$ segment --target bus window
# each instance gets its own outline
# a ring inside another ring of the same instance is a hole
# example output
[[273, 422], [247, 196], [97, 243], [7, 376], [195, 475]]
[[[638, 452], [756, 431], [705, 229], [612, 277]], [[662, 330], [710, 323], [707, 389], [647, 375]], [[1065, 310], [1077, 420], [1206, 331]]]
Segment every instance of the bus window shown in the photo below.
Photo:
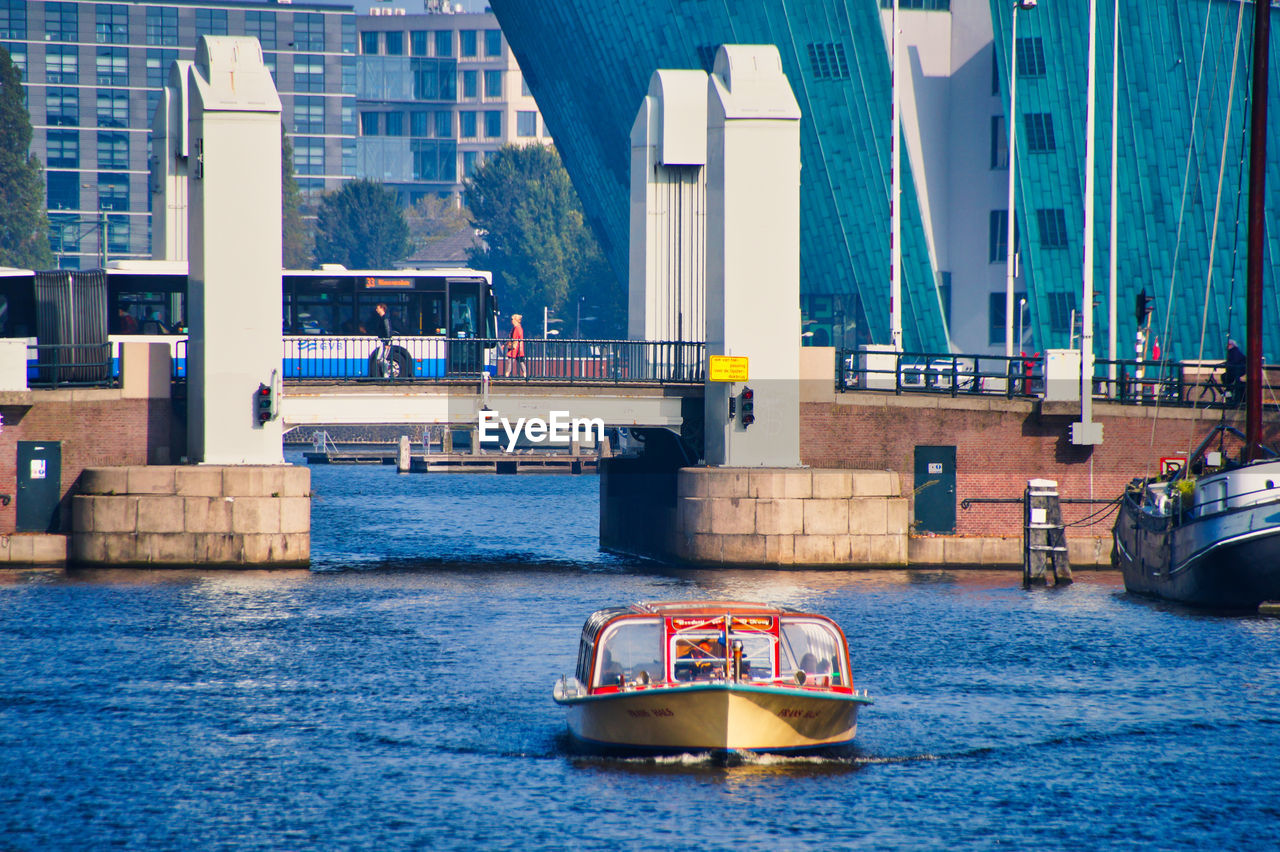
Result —
[[450, 336], [456, 338], [474, 338], [478, 336], [477, 319], [480, 315], [479, 285], [472, 283], [453, 283], [450, 287], [450, 311], [451, 317]]
[[444, 336], [448, 334], [448, 328], [446, 322], [444, 294], [440, 293], [430, 293], [422, 295], [422, 326], [421, 333], [425, 335], [439, 335]]

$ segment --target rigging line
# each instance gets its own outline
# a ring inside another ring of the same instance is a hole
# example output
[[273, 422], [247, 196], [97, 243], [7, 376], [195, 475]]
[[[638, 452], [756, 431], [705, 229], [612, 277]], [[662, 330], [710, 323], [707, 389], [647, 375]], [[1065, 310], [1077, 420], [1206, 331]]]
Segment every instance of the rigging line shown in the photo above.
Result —
[[[1206, 7], [1206, 15], [1204, 23], [1204, 33], [1197, 75], [1196, 88], [1192, 110], [1192, 118], [1183, 176], [1174, 251], [1170, 269], [1170, 292], [1172, 295], [1180, 251], [1183, 222], [1192, 157], [1195, 147], [1195, 138], [1198, 115], [1198, 108], [1202, 87], [1203, 75], [1207, 50], [1212, 2], [1207, 2]], [[1166, 324], [1172, 308], [1171, 304], [1166, 311]], [[1165, 333], [1167, 339], [1167, 327]]]
[[[1203, 360], [1203, 350], [1207, 327], [1207, 317], [1214, 265], [1223, 181], [1224, 181], [1229, 131], [1240, 47], [1244, 12], [1244, 3], [1238, 5], [1237, 27], [1234, 41], [1232, 66], [1229, 84], [1227, 105], [1225, 110], [1218, 178], [1216, 191], [1204, 295], [1200, 337], [1197, 353], [1197, 363]], [[1165, 334], [1167, 339], [1167, 331], [1172, 313], [1172, 304], [1174, 280], [1171, 274], [1169, 293], [1169, 308], [1166, 312]], [[1156, 421], [1153, 417], [1151, 439], [1154, 443]], [[1208, 33], [1208, 21], [1206, 17], [1206, 38]], [[1190, 454], [1190, 442], [1187, 453]]]
[[[1176, 279], [1178, 263], [1192, 157], [1195, 147], [1196, 130], [1198, 118], [1198, 108], [1202, 87], [1212, 8], [1212, 2], [1207, 2], [1203, 31], [1202, 45], [1198, 67], [1195, 94], [1193, 100], [1190, 128], [1185, 161], [1173, 255], [1170, 266], [1169, 301], [1167, 305], [1165, 325], [1163, 332], [1168, 344], [1168, 329], [1173, 311], [1172, 296]], [[1153, 417], [1150, 443], [1154, 446], [1155, 430], [1161, 400], [1156, 400], [1156, 417]], [[1141, 332], [1142, 320], [1138, 321], [1138, 331]], [[1145, 339], [1143, 340], [1143, 354], [1145, 354]]]
[[1245, 4], [1241, 3], [1239, 9], [1231, 74], [1224, 123], [1221, 155], [1208, 259], [1200, 339], [1197, 360], [1202, 360], [1204, 343], [1207, 332], [1207, 318], [1216, 247], [1221, 196], [1226, 164], [1226, 157], [1233, 100]]

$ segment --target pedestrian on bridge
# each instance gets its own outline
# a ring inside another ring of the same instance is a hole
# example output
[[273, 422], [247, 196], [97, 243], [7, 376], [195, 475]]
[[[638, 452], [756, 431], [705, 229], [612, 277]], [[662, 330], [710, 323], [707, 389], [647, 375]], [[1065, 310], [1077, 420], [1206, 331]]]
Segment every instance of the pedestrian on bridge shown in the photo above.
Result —
[[518, 369], [519, 377], [527, 377], [525, 361], [524, 334], [522, 326], [522, 315], [517, 313], [511, 316], [512, 327], [508, 343], [506, 347], [507, 363], [505, 375], [510, 376]]

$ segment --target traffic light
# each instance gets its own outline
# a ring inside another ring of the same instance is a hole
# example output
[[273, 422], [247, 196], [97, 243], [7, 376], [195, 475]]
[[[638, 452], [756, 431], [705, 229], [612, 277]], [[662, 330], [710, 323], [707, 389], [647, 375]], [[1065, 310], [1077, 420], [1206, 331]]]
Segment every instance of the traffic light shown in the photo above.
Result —
[[748, 427], [755, 422], [754, 407], [754, 391], [749, 387], [744, 387], [741, 393], [740, 412], [741, 410], [741, 421], [744, 428]]
[[1143, 290], [1136, 295], [1135, 302], [1135, 318], [1138, 325], [1140, 326], [1144, 325], [1147, 315], [1152, 309], [1151, 300]]
[[255, 412], [256, 422], [260, 427], [275, 418], [275, 401], [273, 389], [269, 385], [260, 383], [255, 395]]

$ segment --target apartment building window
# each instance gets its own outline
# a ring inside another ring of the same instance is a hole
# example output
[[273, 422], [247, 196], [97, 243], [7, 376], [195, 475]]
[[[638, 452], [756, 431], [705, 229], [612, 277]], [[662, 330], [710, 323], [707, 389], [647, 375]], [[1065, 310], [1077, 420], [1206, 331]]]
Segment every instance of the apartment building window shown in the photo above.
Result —
[[108, 173], [99, 173], [97, 177], [98, 183], [98, 196], [99, 206], [105, 210], [126, 211], [130, 208], [129, 199], [129, 178], [128, 174]]
[[461, 75], [462, 77], [463, 90], [462, 94], [464, 98], [470, 99], [474, 99], [478, 97], [478, 71], [474, 70], [464, 70]]
[[404, 55], [404, 33], [399, 31], [387, 31], [385, 34], [385, 55]]
[[1005, 262], [1007, 256], [1008, 210], [991, 210], [989, 216], [989, 263]]
[[486, 70], [484, 73], [484, 96], [487, 98], [502, 98], [503, 94], [503, 72], [500, 70]]
[[537, 113], [534, 111], [519, 111], [516, 113], [517, 123], [517, 136], [528, 138], [537, 136]]
[[148, 50], [145, 59], [145, 66], [147, 86], [154, 89], [163, 88], [166, 83], [169, 70], [178, 55], [176, 50]]
[[49, 130], [46, 135], [47, 145], [47, 153], [46, 166], [50, 168], [77, 168], [79, 164], [79, 130]]
[[297, 140], [295, 148], [295, 169], [299, 175], [320, 175], [324, 173], [324, 139], [304, 138]]
[[410, 135], [413, 137], [424, 138], [429, 136], [429, 128], [428, 119], [429, 113], [421, 111], [415, 111], [410, 114]]
[[463, 57], [477, 57], [477, 30], [459, 30], [460, 54]]
[[78, 83], [78, 59], [77, 48], [73, 46], [67, 46], [51, 45], [46, 48], [45, 63], [46, 83], [69, 84], [73, 85]]
[[21, 76], [24, 80], [28, 78], [27, 67], [27, 59], [26, 48], [24, 44], [19, 44], [9, 43], [1, 45], [9, 52], [10, 57]]
[[480, 163], [479, 156], [479, 152], [473, 151], [465, 151], [463, 154], [463, 171], [464, 177], [470, 177], [474, 174]]
[[79, 174], [74, 172], [47, 172], [47, 196], [49, 208], [55, 210], [71, 210], [78, 209], [80, 205], [79, 188]]
[[379, 32], [365, 31], [360, 34], [361, 46], [361, 54], [366, 55], [378, 55]]
[[373, 112], [361, 112], [360, 117], [361, 136], [371, 137], [379, 135], [379, 113]]
[[344, 56], [341, 60], [341, 91], [350, 93], [356, 90], [357, 81], [356, 58]]
[[473, 111], [464, 111], [459, 113], [460, 126], [459, 133], [460, 137], [465, 138], [476, 138], [478, 134], [477, 131], [477, 113]]
[[354, 99], [350, 98], [344, 98], [340, 109], [341, 125], [341, 132], [346, 135], [355, 135], [357, 131], [357, 127], [354, 104]]
[[129, 168], [129, 138], [127, 133], [119, 132], [98, 132], [97, 137], [97, 168], [125, 170]]
[[263, 64], [267, 69], [274, 83], [278, 76], [277, 71], [277, 53], [263, 52]]
[[104, 127], [129, 127], [129, 92], [125, 90], [98, 89], [96, 97], [96, 116], [98, 125]]
[[1045, 56], [1042, 39], [1038, 37], [1027, 37], [1017, 39], [1016, 52], [1017, 70], [1019, 77], [1043, 77], [1046, 71]]
[[397, 111], [392, 111], [385, 114], [385, 135], [390, 136], [404, 136], [405, 132], [404, 113]]
[[995, 170], [1008, 169], [1008, 137], [1006, 129], [1006, 123], [1003, 115], [997, 115], [991, 117], [990, 162], [990, 169]]
[[45, 4], [45, 32], [48, 39], [53, 41], [78, 42], [78, 9], [77, 4], [66, 2], [53, 2]]
[[435, 55], [438, 57], [451, 57], [454, 55], [453, 50], [453, 30], [437, 30], [435, 33]]
[[356, 26], [354, 16], [346, 16], [341, 19], [340, 27], [341, 31], [341, 51], [345, 54], [354, 54], [356, 50], [357, 39], [356, 34]]
[[501, 56], [502, 38], [500, 30], [485, 30], [484, 40], [485, 48], [485, 55], [488, 57], [497, 57]]
[[1059, 207], [1055, 209], [1037, 209], [1037, 216], [1041, 246], [1047, 248], [1067, 248], [1067, 232], [1065, 220], [1065, 211]]
[[293, 108], [295, 133], [324, 133], [324, 97], [313, 97], [299, 96], [294, 98], [294, 104]]
[[1029, 113], [1024, 116], [1024, 128], [1028, 142], [1028, 150], [1033, 153], [1042, 153], [1051, 152], [1056, 149], [1056, 142], [1052, 114], [1048, 113]]
[[454, 134], [453, 131], [453, 115], [452, 111], [443, 110], [435, 112], [435, 136], [438, 138], [452, 138]]
[[178, 9], [174, 7], [146, 7], [146, 44], [176, 46], [178, 42]]
[[0, 38], [23, 40], [27, 39], [27, 5], [26, 0], [0, 0]]
[[53, 126], [76, 126], [80, 124], [79, 117], [79, 90], [74, 88], [48, 87], [46, 91], [46, 123]]
[[196, 35], [228, 35], [228, 24], [227, 11], [223, 9], [211, 9], [197, 8], [195, 12]]
[[324, 56], [314, 55], [294, 54], [294, 90], [301, 92], [325, 92], [324, 67]]
[[342, 139], [341, 156], [341, 174], [345, 176], [354, 176], [356, 172], [357, 146], [355, 140], [351, 139]]
[[1048, 297], [1050, 328], [1053, 333], [1067, 333], [1073, 331], [1072, 324], [1076, 309], [1076, 298], [1074, 293], [1049, 293]]
[[271, 12], [245, 11], [245, 34], [257, 38], [264, 50], [273, 50], [277, 49], [276, 34], [276, 21], [275, 14]]
[[[989, 294], [989, 326], [988, 345], [997, 345], [1004, 344], [1006, 339], [1005, 333], [1007, 298], [1007, 293], [1003, 291]], [[1026, 296], [1025, 291], [1015, 291], [1014, 298], [1015, 312], [1017, 307]]]
[[428, 52], [428, 33], [425, 31], [412, 31], [410, 34], [410, 51], [412, 56], [426, 56]]
[[325, 48], [325, 35], [324, 16], [319, 13], [295, 13], [293, 17], [294, 39], [294, 49], [299, 51], [316, 52], [323, 52]]
[[128, 53], [126, 48], [112, 47], [98, 47], [96, 58], [96, 85], [101, 86], [127, 86], [129, 82], [128, 77]]
[[502, 134], [502, 112], [497, 110], [492, 110], [484, 112], [484, 134], [486, 138], [500, 138]]

